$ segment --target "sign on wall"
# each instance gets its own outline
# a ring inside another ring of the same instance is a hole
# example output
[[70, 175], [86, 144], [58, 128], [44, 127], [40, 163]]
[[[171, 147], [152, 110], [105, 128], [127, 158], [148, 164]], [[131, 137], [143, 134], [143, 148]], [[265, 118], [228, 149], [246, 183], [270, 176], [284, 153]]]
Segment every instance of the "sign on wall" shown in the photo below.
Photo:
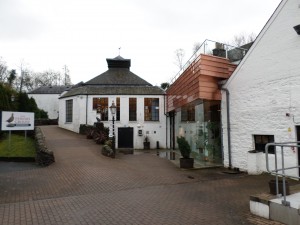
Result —
[[2, 111], [1, 114], [1, 129], [2, 131], [17, 130], [33, 130], [34, 128], [34, 113], [26, 112], [16, 112]]

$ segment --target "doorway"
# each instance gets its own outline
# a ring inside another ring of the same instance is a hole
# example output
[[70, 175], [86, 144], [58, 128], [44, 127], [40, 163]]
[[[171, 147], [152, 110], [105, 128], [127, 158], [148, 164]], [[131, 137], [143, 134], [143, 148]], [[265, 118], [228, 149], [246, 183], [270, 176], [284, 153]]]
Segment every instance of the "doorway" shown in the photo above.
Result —
[[118, 130], [118, 148], [133, 148], [133, 128], [131, 127], [119, 127]]

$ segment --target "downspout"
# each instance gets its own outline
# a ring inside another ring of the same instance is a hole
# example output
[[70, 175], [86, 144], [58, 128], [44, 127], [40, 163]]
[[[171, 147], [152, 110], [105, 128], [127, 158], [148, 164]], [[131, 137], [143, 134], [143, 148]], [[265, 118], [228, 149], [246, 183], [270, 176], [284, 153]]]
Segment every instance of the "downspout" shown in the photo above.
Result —
[[167, 147], [168, 141], [167, 137], [168, 139], [168, 128], [167, 124], [168, 120], [167, 122], [168, 114], [167, 112], [166, 114], [166, 94], [164, 94], [164, 114], [166, 117], [166, 148], [169, 148]]
[[230, 102], [229, 90], [225, 88], [222, 88], [220, 89], [226, 92], [226, 105], [227, 121], [227, 128], [228, 144], [228, 154], [229, 166], [230, 170], [232, 168], [231, 155], [231, 137], [230, 120], [230, 104], [229, 100]]
[[87, 112], [88, 114], [88, 95], [86, 95], [86, 123], [85, 124], [87, 125], [88, 116]]

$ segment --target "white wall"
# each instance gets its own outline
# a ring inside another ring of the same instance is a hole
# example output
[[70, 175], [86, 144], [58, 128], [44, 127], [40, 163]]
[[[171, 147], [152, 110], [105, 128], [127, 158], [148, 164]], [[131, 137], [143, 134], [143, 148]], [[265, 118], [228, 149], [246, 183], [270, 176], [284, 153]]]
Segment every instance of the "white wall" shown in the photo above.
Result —
[[[148, 137], [150, 141], [150, 148], [156, 148], [156, 142], [159, 141], [160, 148], [166, 148], [166, 117], [164, 114], [164, 96], [158, 95], [144, 96], [109, 96], [89, 95], [88, 97], [83, 95], [73, 97], [60, 99], [59, 104], [60, 115], [59, 120], [59, 126], [61, 127], [78, 133], [80, 124], [88, 124], [93, 125], [96, 121], [96, 110], [93, 110], [93, 98], [108, 97], [109, 99], [108, 105], [110, 106], [113, 100], [116, 104], [116, 98], [120, 97], [120, 121], [115, 121], [115, 125], [116, 145], [118, 142], [118, 135], [117, 133], [118, 127], [133, 127], [134, 131], [134, 149], [141, 149], [143, 148], [144, 135], [149, 132]], [[144, 98], [159, 98], [159, 121], [144, 121]], [[65, 123], [65, 101], [73, 98], [73, 123]], [[129, 121], [129, 98], [137, 98], [137, 121]], [[109, 111], [109, 121], [102, 121], [105, 127], [112, 127], [112, 116]], [[138, 129], [143, 129], [143, 136], [138, 136]], [[86, 118], [86, 103], [88, 107], [87, 114], [88, 115]]]
[[[254, 149], [253, 134], [270, 135], [275, 135], [275, 142], [279, 142], [296, 141], [295, 123], [292, 116], [288, 117], [285, 113], [289, 113], [295, 117], [295, 121], [300, 123], [300, 66], [299, 62], [300, 56], [300, 36], [298, 36], [292, 27], [300, 23], [300, 10], [298, 6], [298, 0], [291, 0], [287, 1], [283, 1], [277, 11], [261, 33], [248, 53], [229, 80], [225, 86], [230, 92], [230, 106], [232, 163], [232, 167], [236, 167], [246, 171], [252, 165], [248, 165], [247, 152]], [[222, 114], [224, 153], [224, 165], [229, 166], [227, 139], [226, 106], [226, 96], [224, 91], [222, 97]], [[286, 148], [285, 155], [287, 165], [294, 166], [298, 165], [297, 152]], [[259, 171], [266, 171], [264, 159], [262, 157], [258, 162]], [[289, 172], [297, 175], [296, 170]]]
[[48, 115], [49, 119], [57, 119], [58, 115], [59, 106], [58, 97], [59, 99], [59, 94], [28, 94], [29, 99], [30, 97], [34, 98], [37, 104], [38, 108], [42, 109], [47, 112], [48, 112]]

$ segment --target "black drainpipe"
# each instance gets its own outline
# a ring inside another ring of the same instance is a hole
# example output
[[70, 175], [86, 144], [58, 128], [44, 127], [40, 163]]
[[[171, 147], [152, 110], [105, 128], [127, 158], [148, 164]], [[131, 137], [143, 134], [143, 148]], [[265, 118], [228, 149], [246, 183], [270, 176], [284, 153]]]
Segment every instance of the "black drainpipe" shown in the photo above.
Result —
[[231, 156], [231, 134], [230, 130], [231, 132], [230, 125], [230, 104], [229, 100], [230, 102], [229, 90], [225, 88], [220, 88], [226, 92], [226, 103], [227, 119], [227, 128], [228, 144], [228, 149], [229, 165], [229, 169], [233, 168], [232, 167]]
[[169, 148], [167, 146], [168, 142], [167, 137], [168, 137], [167, 132], [168, 134], [167, 130], [168, 132], [167, 124], [168, 120], [167, 122], [168, 118], [168, 113], [166, 113], [166, 94], [164, 94], [164, 114], [166, 117], [166, 148]]
[[87, 124], [88, 116], [87, 112], [88, 114], [88, 95], [86, 95], [86, 126]]

